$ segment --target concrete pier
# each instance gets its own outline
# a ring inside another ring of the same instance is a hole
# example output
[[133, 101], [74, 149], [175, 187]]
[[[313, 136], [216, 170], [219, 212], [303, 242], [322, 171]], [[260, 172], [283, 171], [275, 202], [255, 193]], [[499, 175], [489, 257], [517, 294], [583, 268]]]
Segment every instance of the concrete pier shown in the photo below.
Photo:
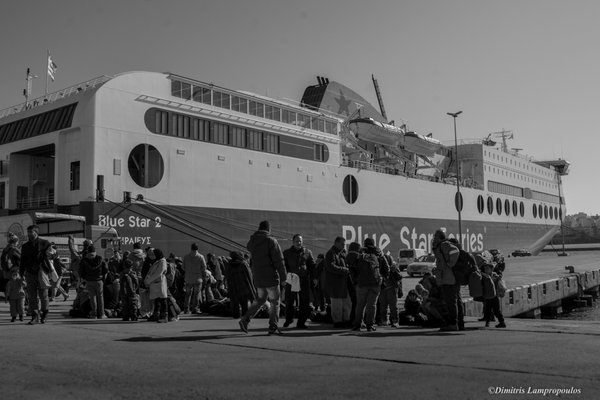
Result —
[[[506, 329], [486, 328], [474, 318], [467, 318], [466, 331], [448, 332], [416, 327], [380, 328], [375, 332], [356, 333], [346, 330], [333, 330], [331, 326], [309, 323], [309, 330], [284, 329], [284, 336], [267, 336], [267, 319], [252, 320], [249, 335], [240, 331], [236, 320], [210, 316], [186, 316], [179, 321], [165, 324], [146, 322], [130, 323], [115, 319], [95, 320], [64, 318], [70, 303], [57, 302], [52, 304], [47, 324], [30, 326], [25, 323], [9, 323], [7, 304], [0, 304], [0, 331], [2, 335], [2, 358], [5, 366], [0, 377], [3, 399], [144, 399], [362, 399], [529, 399], [536, 398], [597, 399], [600, 380], [597, 370], [597, 353], [600, 336], [600, 322], [508, 319]], [[542, 396], [540, 390], [561, 390], [564, 394]]]

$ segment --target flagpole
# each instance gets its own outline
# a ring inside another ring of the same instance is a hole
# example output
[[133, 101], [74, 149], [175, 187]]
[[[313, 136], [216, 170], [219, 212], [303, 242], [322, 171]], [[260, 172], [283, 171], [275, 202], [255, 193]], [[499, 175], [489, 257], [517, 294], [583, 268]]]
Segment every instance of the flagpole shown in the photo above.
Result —
[[49, 64], [50, 56], [49, 49], [47, 49], [47, 54], [46, 61], [47, 65], [46, 68], [45, 91], [45, 96], [49, 95], [48, 94], [48, 78]]

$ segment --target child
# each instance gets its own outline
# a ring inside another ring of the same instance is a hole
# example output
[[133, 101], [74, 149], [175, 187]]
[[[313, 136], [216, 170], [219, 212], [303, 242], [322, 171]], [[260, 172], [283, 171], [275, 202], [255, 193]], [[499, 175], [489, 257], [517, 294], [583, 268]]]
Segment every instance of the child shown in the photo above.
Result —
[[137, 305], [138, 301], [138, 297], [137, 292], [139, 287], [136, 273], [132, 271], [133, 263], [130, 259], [125, 259], [123, 262], [123, 269], [120, 278], [120, 298], [122, 306], [122, 321], [138, 321], [138, 309]]
[[484, 303], [484, 312], [485, 326], [488, 328], [492, 313], [495, 315], [499, 322], [496, 326], [496, 328], [506, 328], [504, 318], [501, 312], [499, 298], [497, 295], [497, 286], [500, 278], [497, 274], [493, 272], [493, 265], [485, 262], [482, 266], [482, 280]]
[[18, 271], [14, 270], [11, 273], [11, 279], [7, 282], [5, 290], [7, 299], [10, 303], [11, 322], [15, 322], [17, 315], [20, 321], [23, 321], [24, 308], [25, 304], [25, 290], [26, 285], [24, 280], [20, 277]]
[[384, 277], [380, 297], [380, 317], [384, 325], [387, 319], [388, 306], [390, 311], [389, 319], [391, 327], [397, 327], [398, 319], [398, 310], [397, 305], [399, 297], [402, 297], [398, 293], [402, 291], [402, 276], [399, 268], [395, 263], [391, 263], [388, 275]]

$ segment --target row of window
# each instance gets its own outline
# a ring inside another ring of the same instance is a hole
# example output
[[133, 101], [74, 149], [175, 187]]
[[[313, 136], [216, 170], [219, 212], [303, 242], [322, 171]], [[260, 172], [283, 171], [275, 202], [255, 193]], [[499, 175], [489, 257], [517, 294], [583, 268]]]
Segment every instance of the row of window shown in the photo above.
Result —
[[501, 194], [508, 195], [516, 197], [521, 197], [552, 203], [560, 204], [560, 200], [559, 196], [532, 190], [502, 183], [493, 181], [488, 181], [488, 191]]
[[145, 120], [146, 126], [150, 132], [160, 134], [236, 147], [282, 155], [309, 160], [327, 162], [329, 155], [327, 147], [321, 143], [314, 142], [299, 138], [294, 138], [225, 123], [203, 119], [151, 107], [145, 114]]
[[25, 118], [0, 126], [0, 145], [59, 130], [67, 128], [71, 126], [73, 117], [77, 103], [74, 103], [69, 105]]
[[176, 80], [171, 80], [171, 92], [172, 96], [187, 100], [191, 100], [221, 108], [251, 115], [279, 122], [311, 129], [330, 134], [336, 134], [336, 123], [313, 115], [306, 114], [282, 107], [258, 101], [254, 99], [222, 92], [203, 86], [184, 82]]
[[520, 162], [515, 160], [511, 157], [505, 157], [490, 151], [490, 152], [484, 150], [484, 156], [488, 156], [493, 159], [496, 159], [503, 162], [525, 170], [530, 170], [540, 175], [546, 176], [550, 178], [554, 176], [555, 172], [542, 167], [537, 167], [528, 162]]
[[[507, 216], [511, 215], [515, 216], [519, 215], [523, 218], [525, 215], [525, 205], [521, 200], [518, 204], [516, 200], [511, 201], [505, 198], [504, 203], [501, 198], [497, 198], [494, 206], [494, 200], [490, 195], [487, 199], [487, 202], [484, 201], [483, 195], [479, 195], [477, 201], [478, 213], [483, 214], [487, 207], [488, 214], [492, 215], [495, 210], [498, 215], [502, 215], [503, 213]], [[539, 204], [532, 204], [532, 214], [534, 218], [557, 219], [562, 219], [562, 211], [560, 208]]]
[[527, 182], [547, 187], [554, 189], [557, 189], [557, 185], [553, 183], [543, 180], [533, 178], [517, 173], [506, 171], [498, 166], [498, 168], [491, 166], [486, 165], [485, 170], [492, 173], [501, 175]]

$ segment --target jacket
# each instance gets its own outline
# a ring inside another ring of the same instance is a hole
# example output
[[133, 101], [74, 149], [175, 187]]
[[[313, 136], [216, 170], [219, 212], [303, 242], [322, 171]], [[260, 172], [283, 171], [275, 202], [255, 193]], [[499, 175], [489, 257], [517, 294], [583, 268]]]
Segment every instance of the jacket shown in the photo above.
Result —
[[15, 269], [19, 270], [21, 262], [21, 253], [17, 246], [13, 244], [8, 244], [3, 250], [0, 260], [0, 264], [4, 275], [4, 279], [11, 279], [11, 270]]
[[122, 273], [120, 279], [120, 297], [123, 299], [128, 299], [135, 298], [138, 288], [138, 281], [135, 273], [131, 271], [127, 273]]
[[108, 272], [107, 266], [102, 257], [98, 255], [91, 259], [87, 257], [87, 256], [81, 259], [79, 267], [80, 268], [79, 272], [80, 276], [83, 280], [90, 281], [102, 281]]
[[148, 287], [150, 300], [158, 298], [168, 298], [168, 292], [166, 275], [167, 269], [167, 262], [165, 258], [161, 258], [153, 263], [150, 267], [149, 271], [145, 278], [144, 283]]
[[492, 299], [496, 297], [496, 290], [495, 283], [492, 276], [488, 275], [489, 274], [482, 273], [481, 276], [482, 276], [483, 298], [487, 300]]
[[354, 266], [351, 268], [355, 283], [360, 287], [377, 287], [381, 285], [382, 281], [382, 276], [387, 276], [389, 268], [387, 261], [379, 248], [372, 246], [364, 248], [362, 253], [358, 257]]
[[270, 235], [269, 231], [257, 230], [251, 237], [246, 247], [252, 256], [252, 262], [251, 266], [255, 285], [258, 288], [263, 288], [277, 286], [281, 283], [285, 282], [287, 273], [285, 268], [283, 254], [279, 245], [276, 239]]
[[348, 288], [349, 270], [346, 264], [342, 251], [338, 250], [335, 246], [333, 246], [326, 254], [324, 262], [325, 278], [325, 291], [333, 298], [345, 298], [349, 296]]
[[283, 252], [285, 265], [287, 272], [297, 274], [302, 279], [311, 279], [316, 277], [316, 267], [312, 252], [303, 246], [299, 249], [297, 249], [293, 246], [292, 246]]
[[249, 266], [245, 260], [231, 259], [226, 265], [226, 277], [228, 292], [228, 296], [232, 299], [243, 299], [254, 300], [256, 297], [256, 290], [252, 278], [252, 274]]
[[25, 281], [20, 276], [15, 280], [11, 279], [6, 283], [5, 290], [5, 294], [7, 299], [14, 300], [25, 297], [25, 292], [24, 288], [26, 287]]
[[452, 268], [457, 262], [459, 255], [459, 249], [449, 242], [447, 241], [434, 241], [433, 246], [433, 252], [436, 257], [436, 268], [434, 272], [438, 285], [456, 285], [456, 280]]
[[23, 277], [25, 272], [26, 272], [32, 275], [37, 275], [41, 265], [44, 251], [50, 244], [47, 240], [38, 237], [35, 240], [24, 243], [21, 249], [21, 258], [20, 273]]
[[185, 282], [189, 284], [201, 282], [205, 274], [207, 267], [206, 262], [203, 255], [196, 251], [194, 251], [184, 256], [183, 261], [183, 268], [185, 272]]

